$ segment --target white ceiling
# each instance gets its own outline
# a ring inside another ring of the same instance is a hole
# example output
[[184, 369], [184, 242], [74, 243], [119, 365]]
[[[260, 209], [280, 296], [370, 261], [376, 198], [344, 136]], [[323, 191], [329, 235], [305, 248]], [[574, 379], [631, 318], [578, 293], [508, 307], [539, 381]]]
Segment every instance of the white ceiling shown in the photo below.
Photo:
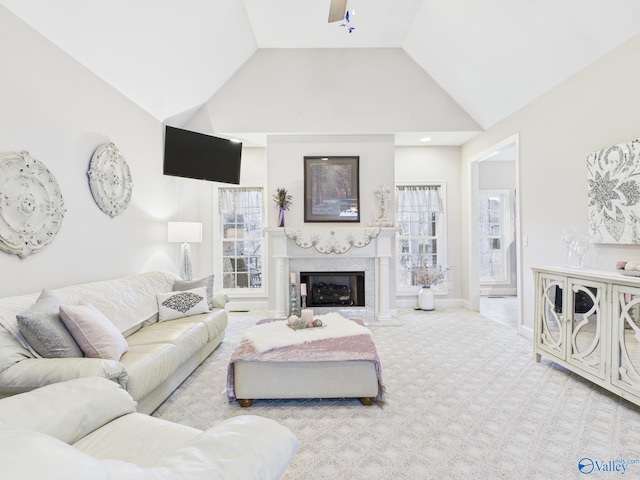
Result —
[[[351, 22], [356, 30], [350, 34], [339, 23], [327, 24], [329, 0], [112, 0], [105, 2], [94, 0], [0, 0], [1, 4], [160, 121], [197, 111], [248, 59], [258, 48], [402, 48], [485, 130], [513, 113], [596, 59], [640, 32], [640, 1], [630, 0], [350, 0]], [[429, 136], [433, 138], [432, 144], [462, 144], [471, 135], [458, 132], [388, 132], [396, 134], [397, 144], [419, 144], [418, 137]]]

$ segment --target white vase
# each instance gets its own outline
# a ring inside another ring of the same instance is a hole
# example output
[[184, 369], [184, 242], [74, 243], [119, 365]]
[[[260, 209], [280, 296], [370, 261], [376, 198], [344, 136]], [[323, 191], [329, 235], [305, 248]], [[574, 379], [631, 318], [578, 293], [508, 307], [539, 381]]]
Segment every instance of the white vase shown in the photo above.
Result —
[[434, 310], [434, 295], [430, 287], [422, 287], [419, 293], [419, 308], [422, 310], [428, 310], [426, 311]]

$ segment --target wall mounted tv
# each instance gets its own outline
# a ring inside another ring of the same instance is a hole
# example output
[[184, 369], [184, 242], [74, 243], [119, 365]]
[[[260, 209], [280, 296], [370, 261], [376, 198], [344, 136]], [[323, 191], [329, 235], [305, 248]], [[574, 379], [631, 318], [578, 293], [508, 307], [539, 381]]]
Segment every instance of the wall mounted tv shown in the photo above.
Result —
[[163, 171], [164, 175], [174, 176], [234, 184], [240, 184], [241, 157], [242, 143], [174, 127], [166, 126]]

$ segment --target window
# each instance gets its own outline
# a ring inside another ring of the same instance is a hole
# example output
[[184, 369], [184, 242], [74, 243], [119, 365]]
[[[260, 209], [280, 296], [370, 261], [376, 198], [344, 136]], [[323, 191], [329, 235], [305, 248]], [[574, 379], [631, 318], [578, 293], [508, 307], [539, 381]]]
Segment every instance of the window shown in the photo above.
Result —
[[398, 281], [399, 287], [408, 287], [419, 286], [416, 281], [416, 272], [418, 264], [425, 264], [431, 266], [446, 266], [446, 259], [444, 233], [444, 214], [442, 198], [443, 185], [434, 185], [396, 186], [396, 218], [400, 229], [398, 247], [399, 270]]
[[263, 190], [260, 186], [255, 188], [218, 188], [220, 221], [222, 230], [222, 258], [223, 288], [229, 289], [242, 288], [262, 288], [262, 271], [263, 261], [262, 257], [263, 207]]
[[508, 246], [510, 234], [509, 229], [509, 205], [510, 197], [508, 191], [480, 191], [478, 208], [479, 222], [479, 270], [481, 283], [507, 283], [509, 279]]

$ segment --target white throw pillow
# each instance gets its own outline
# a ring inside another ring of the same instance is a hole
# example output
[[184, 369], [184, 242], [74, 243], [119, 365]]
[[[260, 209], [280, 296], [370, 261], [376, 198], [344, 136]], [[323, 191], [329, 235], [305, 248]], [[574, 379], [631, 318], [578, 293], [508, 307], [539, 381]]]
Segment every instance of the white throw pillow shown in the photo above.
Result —
[[157, 295], [159, 316], [159, 321], [165, 321], [203, 313], [209, 312], [206, 291], [205, 287], [201, 287], [190, 290], [171, 292]]
[[60, 305], [60, 317], [78, 345], [87, 357], [94, 358], [110, 359], [119, 361], [121, 357], [129, 348], [125, 338], [110, 320], [95, 307], [87, 302], [79, 305]]

